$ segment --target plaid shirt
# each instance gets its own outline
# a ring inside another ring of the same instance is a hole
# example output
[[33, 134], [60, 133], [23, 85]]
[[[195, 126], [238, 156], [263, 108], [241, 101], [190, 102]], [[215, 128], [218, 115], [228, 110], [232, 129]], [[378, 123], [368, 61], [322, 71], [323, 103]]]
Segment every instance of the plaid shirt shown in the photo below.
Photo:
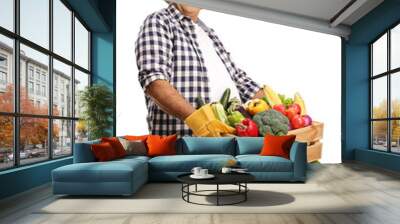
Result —
[[[207, 104], [210, 102], [207, 72], [201, 50], [196, 40], [195, 25], [190, 18], [185, 16], [171, 4], [168, 8], [156, 12], [147, 17], [141, 29], [137, 40], [135, 46], [136, 59], [139, 72], [138, 78], [141, 85], [145, 91], [150, 83], [156, 80], [166, 80], [190, 103], [195, 107], [196, 105], [195, 101], [196, 97], [201, 96]], [[208, 34], [214, 43], [217, 53], [227, 69], [238, 90], [242, 102], [245, 102], [253, 97], [260, 87], [232, 62], [230, 55], [225, 49], [221, 42], [218, 38], [213, 29], [208, 28], [204, 23], [199, 20], [198, 23]], [[162, 110], [156, 104], [150, 97], [146, 95], [146, 101], [148, 112], [147, 119], [150, 133], [154, 134], [163, 135], [177, 134], [180, 136], [191, 135], [192, 133], [182, 120], [168, 114]]]

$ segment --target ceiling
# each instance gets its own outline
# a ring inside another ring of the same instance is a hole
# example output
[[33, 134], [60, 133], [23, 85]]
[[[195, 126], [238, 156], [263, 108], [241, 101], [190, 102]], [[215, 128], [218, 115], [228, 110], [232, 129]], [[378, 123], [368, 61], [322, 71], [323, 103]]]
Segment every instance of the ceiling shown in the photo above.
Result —
[[347, 38], [351, 32], [351, 25], [357, 21], [363, 16], [380, 4], [384, 0], [176, 0], [176, 2], [185, 3], [207, 9], [246, 17], [289, 26], [330, 34]]

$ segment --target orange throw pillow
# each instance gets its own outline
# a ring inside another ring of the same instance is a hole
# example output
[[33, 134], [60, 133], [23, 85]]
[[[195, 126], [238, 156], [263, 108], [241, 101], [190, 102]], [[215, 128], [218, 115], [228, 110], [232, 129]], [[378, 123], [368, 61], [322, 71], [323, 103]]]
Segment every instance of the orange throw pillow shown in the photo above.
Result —
[[126, 151], [123, 146], [120, 142], [118, 138], [116, 137], [112, 137], [106, 138], [108, 137], [103, 137], [101, 140], [101, 142], [106, 142], [110, 143], [110, 144], [114, 150], [117, 157], [118, 158], [125, 157], [126, 155]]
[[167, 136], [153, 135], [149, 135], [147, 138], [148, 156], [152, 157], [166, 155], [175, 155], [176, 153], [176, 144], [177, 136], [176, 134], [174, 135]]
[[292, 145], [296, 138], [296, 136], [294, 135], [280, 136], [266, 135], [264, 139], [264, 144], [262, 149], [260, 155], [265, 156], [278, 156], [283, 157], [289, 159], [290, 151], [290, 149]]
[[147, 139], [149, 135], [145, 135], [137, 136], [125, 135], [127, 136], [124, 136], [125, 139], [131, 141], [139, 141], [137, 140], [144, 141], [144, 143]]
[[97, 161], [101, 162], [113, 160], [117, 158], [117, 157], [113, 148], [111, 144], [107, 142], [102, 142], [104, 143], [95, 144], [91, 145], [91, 149]]

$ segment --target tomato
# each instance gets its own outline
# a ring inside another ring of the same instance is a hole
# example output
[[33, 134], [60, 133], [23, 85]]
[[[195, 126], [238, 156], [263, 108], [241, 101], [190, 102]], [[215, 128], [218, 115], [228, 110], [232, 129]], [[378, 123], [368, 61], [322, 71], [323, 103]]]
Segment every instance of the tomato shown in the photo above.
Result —
[[293, 103], [288, 109], [292, 108], [292, 109], [296, 111], [296, 114], [301, 114], [301, 108], [299, 104], [295, 103]]
[[296, 115], [298, 115], [296, 110], [293, 108], [288, 108], [285, 112], [285, 114], [288, 118], [290, 120]]
[[304, 121], [302, 117], [299, 115], [297, 114], [291, 118], [291, 121], [290, 119], [293, 129], [296, 129], [304, 127]]
[[274, 106], [273, 105], [273, 109], [278, 111], [282, 113], [284, 115], [286, 115], [285, 110], [286, 112], [286, 109], [284, 105], [282, 104], [278, 104]]

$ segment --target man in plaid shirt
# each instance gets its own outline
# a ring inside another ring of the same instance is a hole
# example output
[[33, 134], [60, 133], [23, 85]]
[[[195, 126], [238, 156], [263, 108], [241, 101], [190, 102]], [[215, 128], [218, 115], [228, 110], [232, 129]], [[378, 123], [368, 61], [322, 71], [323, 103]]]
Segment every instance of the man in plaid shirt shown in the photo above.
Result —
[[[151, 134], [166, 135], [176, 134], [180, 136], [191, 135], [196, 122], [189, 121], [200, 113], [195, 110], [197, 97], [204, 99], [206, 103], [210, 103], [210, 90], [209, 77], [207, 72], [210, 68], [206, 68], [195, 30], [195, 25], [199, 25], [207, 33], [213, 44], [216, 53], [225, 67], [239, 94], [241, 101], [245, 102], [253, 98], [259, 98], [263, 96], [263, 92], [260, 87], [232, 62], [230, 56], [213, 30], [208, 27], [197, 18], [201, 9], [183, 4], [172, 3], [166, 8], [154, 13], [147, 17], [140, 31], [135, 47], [136, 59], [139, 72], [139, 81], [145, 92], [148, 115], [147, 120]], [[212, 127], [223, 134], [220, 128], [221, 124]], [[208, 123], [207, 120], [201, 123]]]

